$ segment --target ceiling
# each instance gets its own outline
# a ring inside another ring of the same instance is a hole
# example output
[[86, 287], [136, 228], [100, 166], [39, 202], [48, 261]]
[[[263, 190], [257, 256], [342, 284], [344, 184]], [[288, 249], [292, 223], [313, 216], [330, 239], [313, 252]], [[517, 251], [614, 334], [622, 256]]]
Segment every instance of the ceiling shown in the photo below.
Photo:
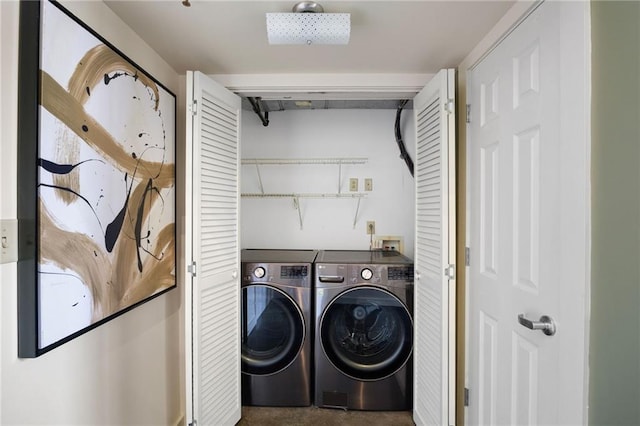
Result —
[[456, 67], [506, 12], [514, 4], [514, 0], [434, 1], [365, 1], [361, 0], [320, 2], [326, 13], [351, 13], [351, 34], [349, 44], [335, 46], [307, 45], [269, 45], [267, 41], [265, 18], [265, 12], [290, 12], [296, 1], [190, 0], [191, 7], [184, 7], [181, 0], [105, 0], [106, 4], [177, 72], [182, 75], [188, 70], [197, 70], [209, 75], [331, 74], [433, 74], [443, 68]]

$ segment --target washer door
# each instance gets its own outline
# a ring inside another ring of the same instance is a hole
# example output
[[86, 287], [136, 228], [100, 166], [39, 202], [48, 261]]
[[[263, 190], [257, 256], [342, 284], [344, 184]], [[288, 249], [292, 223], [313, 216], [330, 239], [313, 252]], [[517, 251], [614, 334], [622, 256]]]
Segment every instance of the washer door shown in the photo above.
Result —
[[252, 285], [243, 288], [242, 315], [242, 343], [241, 347], [242, 369], [244, 373], [256, 375], [267, 375], [276, 373], [287, 367], [297, 356], [303, 345], [305, 336], [304, 318], [302, 313], [292, 298], [277, 288], [263, 285]]
[[344, 292], [332, 300], [325, 310], [321, 320], [320, 330], [322, 347], [325, 354], [335, 367], [350, 377], [361, 380], [378, 380], [392, 375], [405, 365], [412, 353], [412, 322], [410, 313], [397, 297], [387, 291], [370, 287], [359, 287]]

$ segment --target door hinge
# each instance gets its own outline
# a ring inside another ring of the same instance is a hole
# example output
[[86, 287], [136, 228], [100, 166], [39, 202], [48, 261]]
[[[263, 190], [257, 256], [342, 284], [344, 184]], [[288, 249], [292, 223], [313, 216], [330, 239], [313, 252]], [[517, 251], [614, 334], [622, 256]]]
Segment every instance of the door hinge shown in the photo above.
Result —
[[446, 277], [451, 280], [453, 280], [455, 277], [455, 265], [451, 264], [446, 267], [445, 268], [444, 272]]
[[193, 116], [197, 115], [197, 100], [194, 99], [192, 104], [190, 108], [191, 113]]
[[470, 266], [470, 249], [469, 247], [465, 247], [465, 266]]
[[196, 277], [197, 276], [196, 273], [197, 270], [196, 267], [197, 266], [195, 261], [188, 265], [187, 269], [190, 274], [191, 272], [192, 277]]
[[470, 406], [469, 405], [470, 392], [468, 388], [465, 388], [464, 391], [464, 406], [466, 407]]
[[466, 123], [470, 123], [471, 121], [471, 106], [470, 104], [466, 104]]
[[198, 421], [194, 420], [190, 423], [189, 422], [189, 426], [197, 426], [197, 422]]
[[455, 104], [453, 99], [448, 99], [444, 106], [446, 112], [450, 114], [454, 113], [455, 109]]

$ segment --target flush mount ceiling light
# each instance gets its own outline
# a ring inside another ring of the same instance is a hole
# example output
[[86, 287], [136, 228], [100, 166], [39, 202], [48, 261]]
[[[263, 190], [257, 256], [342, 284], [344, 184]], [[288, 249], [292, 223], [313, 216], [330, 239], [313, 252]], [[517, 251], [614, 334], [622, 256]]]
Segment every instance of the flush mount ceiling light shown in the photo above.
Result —
[[291, 13], [266, 13], [267, 32], [269, 44], [345, 44], [349, 43], [350, 31], [350, 13], [324, 13], [322, 6], [315, 2], [307, 1], [301, 1], [294, 6]]

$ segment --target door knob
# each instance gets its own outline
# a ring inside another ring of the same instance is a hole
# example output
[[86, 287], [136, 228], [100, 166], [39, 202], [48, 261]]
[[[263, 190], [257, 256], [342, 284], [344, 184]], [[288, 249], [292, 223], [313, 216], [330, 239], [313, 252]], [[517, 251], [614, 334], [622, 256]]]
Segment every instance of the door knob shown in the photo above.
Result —
[[552, 336], [556, 333], [556, 325], [554, 321], [551, 317], [544, 315], [540, 317], [539, 321], [533, 321], [528, 319], [524, 317], [524, 314], [518, 314], [518, 322], [525, 327], [534, 330], [541, 330], [545, 335]]

